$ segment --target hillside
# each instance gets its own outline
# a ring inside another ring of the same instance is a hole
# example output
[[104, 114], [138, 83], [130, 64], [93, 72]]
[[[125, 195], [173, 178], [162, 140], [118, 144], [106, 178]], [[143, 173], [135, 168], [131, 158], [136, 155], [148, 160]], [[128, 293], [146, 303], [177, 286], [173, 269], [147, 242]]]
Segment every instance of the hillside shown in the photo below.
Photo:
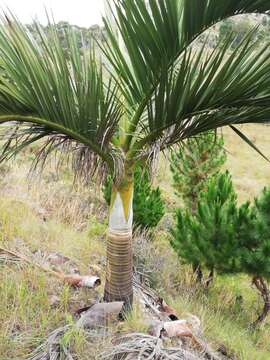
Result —
[[[104, 285], [106, 226], [106, 210], [101, 191], [93, 184], [85, 186], [74, 185], [71, 172], [62, 165], [57, 176], [53, 163], [47, 166], [40, 178], [33, 178], [29, 185], [27, 174], [36, 148], [21, 155], [12, 163], [0, 165], [0, 245], [37, 259], [42, 259], [57, 252], [71, 259], [75, 266], [82, 273], [98, 273]], [[184, 317], [189, 313], [198, 316], [202, 322], [202, 331], [214, 350], [226, 348], [227, 358], [249, 360], [267, 360], [270, 356], [269, 338], [270, 334], [270, 318], [261, 329], [253, 333], [246, 330], [261, 304], [255, 290], [250, 288], [249, 279], [243, 276], [231, 277], [219, 277], [212, 288], [206, 293], [196, 288], [190, 267], [181, 264], [168, 244], [168, 222], [178, 201], [173, 192], [168, 164], [162, 160], [157, 178], [167, 205], [167, 214], [151, 240], [144, 236], [135, 239], [136, 264], [150, 274], [150, 281], [155, 290]], [[73, 324], [73, 316], [75, 311], [94, 302], [102, 296], [102, 286], [94, 290], [74, 290], [48, 274], [31, 265], [20, 262], [8, 262], [0, 252], [0, 360], [21, 360], [43, 342], [51, 331], [66, 324]], [[270, 165], [249, 147], [229, 129], [224, 129], [225, 147], [228, 153], [227, 167], [231, 172], [241, 202], [257, 195], [262, 188], [270, 183]], [[75, 359], [99, 359], [99, 350], [111, 346], [108, 335], [97, 338], [89, 343], [83, 334], [73, 329], [65, 335], [64, 343], [70, 345]], [[270, 127], [250, 125], [241, 128], [266, 155], [270, 155], [269, 139], [270, 135]], [[135, 309], [125, 323], [119, 323], [112, 333], [136, 332], [144, 330], [143, 313], [136, 302]]]
[[[247, 200], [251, 200], [253, 197], [258, 195], [264, 186], [268, 186], [270, 182], [270, 164], [261, 157], [251, 148], [240, 139], [234, 132], [229, 129], [224, 130], [225, 138], [225, 147], [228, 153], [227, 167], [232, 174], [235, 185], [241, 202]], [[269, 140], [270, 132], [270, 127], [268, 126], [250, 124], [240, 127], [243, 131], [264, 154], [269, 158], [270, 156]]]

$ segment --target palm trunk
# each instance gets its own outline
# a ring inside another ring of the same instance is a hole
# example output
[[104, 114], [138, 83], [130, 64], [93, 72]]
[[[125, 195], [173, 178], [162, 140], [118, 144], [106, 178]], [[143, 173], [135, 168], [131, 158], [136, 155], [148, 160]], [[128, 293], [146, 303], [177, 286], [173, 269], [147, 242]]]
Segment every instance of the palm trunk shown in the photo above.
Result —
[[133, 289], [132, 285], [133, 269], [132, 238], [133, 204], [133, 172], [129, 172], [125, 177], [119, 186], [114, 185], [112, 189], [109, 221], [109, 225], [107, 249], [107, 260], [106, 279], [104, 300], [108, 302], [113, 301], [123, 301], [126, 308], [131, 307], [133, 299]]

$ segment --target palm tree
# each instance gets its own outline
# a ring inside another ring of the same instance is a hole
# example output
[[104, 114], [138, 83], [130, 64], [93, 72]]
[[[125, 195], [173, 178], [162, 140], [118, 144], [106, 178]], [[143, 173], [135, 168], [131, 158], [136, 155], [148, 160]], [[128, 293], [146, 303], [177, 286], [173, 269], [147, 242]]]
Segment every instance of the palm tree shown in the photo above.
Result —
[[102, 61], [97, 61], [93, 48], [80, 52], [72, 29], [66, 32], [68, 48], [64, 53], [53, 26], [46, 36], [36, 23], [38, 38], [34, 40], [22, 24], [11, 15], [3, 20], [0, 32], [0, 121], [3, 125], [3, 136], [6, 140], [2, 152], [2, 159], [8, 159], [26, 146], [43, 139], [48, 139], [41, 145], [39, 160], [43, 160], [54, 149], [64, 149], [72, 151], [75, 170], [83, 175], [103, 174], [110, 172], [114, 179], [109, 216], [105, 301], [122, 300], [128, 305], [132, 305], [132, 214], [133, 174], [135, 165], [139, 163], [151, 166], [160, 152], [186, 139], [207, 131], [228, 125], [247, 142], [252, 143], [233, 125], [252, 122], [257, 123], [269, 122], [270, 116], [270, 54], [266, 47], [258, 49], [252, 41], [253, 33], [249, 33], [232, 52], [228, 52], [232, 38], [231, 34], [210, 52], [205, 43], [194, 46], [194, 41], [205, 31], [218, 22], [237, 14], [254, 13], [267, 13], [270, 9], [270, 0], [148, 0], [112, 0], [117, 33], [105, 18], [106, 41], [100, 45], [103, 53]]

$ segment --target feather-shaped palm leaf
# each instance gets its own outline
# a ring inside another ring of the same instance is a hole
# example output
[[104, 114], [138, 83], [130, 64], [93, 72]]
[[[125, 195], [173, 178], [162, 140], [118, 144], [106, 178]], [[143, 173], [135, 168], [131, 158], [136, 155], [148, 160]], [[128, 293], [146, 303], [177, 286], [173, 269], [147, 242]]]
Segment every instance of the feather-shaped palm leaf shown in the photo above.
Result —
[[[4, 133], [8, 140], [3, 148], [2, 157], [6, 158], [16, 153], [26, 146], [42, 138], [48, 138], [47, 146], [42, 147], [46, 153], [69, 141], [73, 150], [80, 158], [92, 156], [96, 166], [98, 161], [96, 155], [112, 169], [114, 165], [114, 156], [117, 156], [117, 152], [113, 144], [115, 135], [122, 112], [122, 108], [117, 96], [117, 88], [108, 77], [104, 80], [102, 65], [97, 62], [93, 49], [82, 51], [78, 46], [75, 35], [71, 29], [66, 32], [67, 50], [62, 49], [61, 44], [54, 26], [50, 26], [48, 34], [44, 33], [36, 23], [37, 40], [33, 39], [31, 35], [26, 28], [13, 18], [4, 22], [0, 28], [0, 122], [8, 125], [10, 131]], [[11, 129], [9, 121], [12, 121]]]

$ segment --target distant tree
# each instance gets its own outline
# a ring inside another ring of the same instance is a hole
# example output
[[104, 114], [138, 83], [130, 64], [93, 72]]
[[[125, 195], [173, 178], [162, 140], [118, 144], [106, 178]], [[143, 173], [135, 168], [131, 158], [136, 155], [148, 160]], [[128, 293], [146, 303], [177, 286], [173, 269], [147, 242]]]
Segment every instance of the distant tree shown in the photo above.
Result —
[[[106, 35], [105, 28], [98, 25], [93, 25], [89, 28], [79, 27], [80, 26], [71, 25], [66, 21], [60, 21], [54, 25], [54, 26], [62, 48], [67, 51], [69, 47], [67, 33], [71, 31], [71, 29], [76, 40], [77, 44], [80, 49], [85, 48], [90, 48], [90, 42], [94, 40], [99, 40], [97, 41], [102, 42]], [[45, 26], [39, 23], [39, 30], [36, 24], [28, 24], [26, 27], [36, 41], [40, 42], [40, 37], [38, 32], [41, 30], [49, 37], [51, 36], [51, 25]]]
[[[219, 40], [221, 41], [227, 38], [226, 37], [230, 32], [232, 35], [233, 41], [231, 45], [233, 49], [237, 47], [248, 33], [254, 29], [255, 29], [255, 27], [252, 21], [248, 17], [244, 17], [236, 20], [235, 18], [230, 18], [225, 20], [220, 24], [219, 33]], [[256, 30], [253, 35], [253, 40], [259, 40], [258, 36], [259, 34], [258, 30]]]
[[96, 24], [97, 25], [93, 25], [87, 30], [90, 32], [91, 36], [100, 41], [104, 41], [103, 40], [106, 35], [106, 33], [105, 28], [100, 26]]
[[[159, 187], [153, 188], [150, 179], [147, 169], [142, 168], [138, 166], [135, 170], [134, 175], [134, 195], [133, 199], [134, 223], [135, 227], [143, 228], [144, 229], [148, 229], [156, 227], [162, 218], [165, 212], [165, 206], [161, 196], [161, 192]], [[111, 176], [108, 176], [103, 187], [104, 198], [109, 206], [111, 201], [112, 185], [113, 182]]]

